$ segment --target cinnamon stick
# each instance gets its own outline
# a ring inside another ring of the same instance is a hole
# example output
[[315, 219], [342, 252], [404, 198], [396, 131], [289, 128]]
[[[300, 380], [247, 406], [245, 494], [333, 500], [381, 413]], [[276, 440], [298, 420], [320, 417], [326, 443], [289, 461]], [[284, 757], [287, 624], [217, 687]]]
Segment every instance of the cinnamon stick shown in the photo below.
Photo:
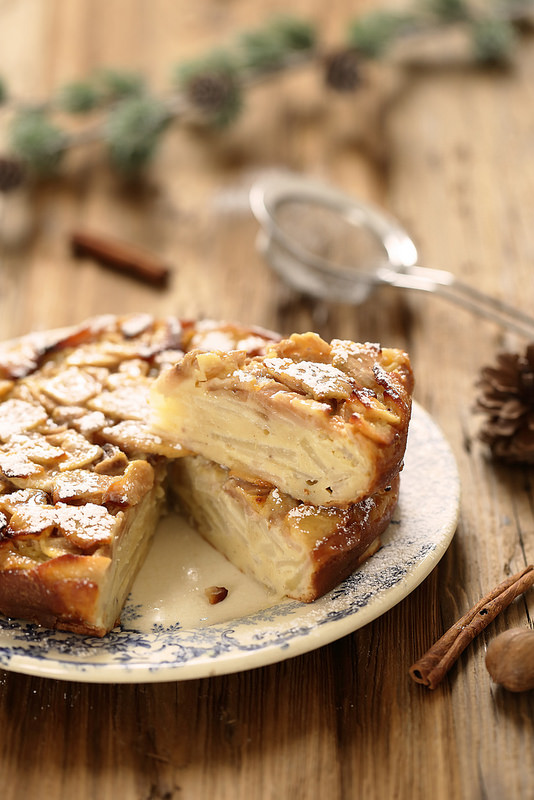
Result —
[[163, 286], [167, 284], [170, 273], [169, 267], [158, 257], [147, 251], [122, 241], [105, 237], [81, 230], [72, 232], [70, 239], [71, 248], [74, 255], [79, 257], [88, 256], [107, 266], [156, 286]]
[[505, 580], [486, 595], [459, 620], [415, 663], [409, 668], [409, 674], [415, 682], [423, 684], [433, 690], [441, 681], [467, 646], [483, 630], [506, 608], [520, 595], [534, 585], [534, 565], [529, 565], [521, 571]]

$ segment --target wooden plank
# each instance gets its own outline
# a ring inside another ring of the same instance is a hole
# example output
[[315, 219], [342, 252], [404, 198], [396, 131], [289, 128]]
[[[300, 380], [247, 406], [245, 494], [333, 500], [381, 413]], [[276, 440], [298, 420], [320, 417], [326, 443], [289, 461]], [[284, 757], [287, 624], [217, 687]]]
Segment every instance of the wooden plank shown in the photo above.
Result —
[[[245, 114], [233, 129], [216, 135], [197, 129], [171, 131], [143, 186], [117, 180], [95, 147], [70, 156], [61, 181], [50, 181], [31, 194], [32, 234], [25, 248], [1, 254], [3, 278], [0, 294], [0, 337], [73, 322], [97, 313], [148, 310], [157, 313], [237, 319], [285, 331], [315, 329], [325, 336], [377, 341], [408, 347], [416, 370], [418, 401], [430, 411], [448, 437], [459, 464], [463, 492], [460, 527], [446, 557], [423, 584], [385, 616], [352, 635], [308, 655], [246, 673], [190, 682], [124, 686], [88, 685], [0, 672], [0, 773], [4, 800], [35, 794], [52, 798], [204, 798], [243, 800], [382, 798], [527, 798], [534, 784], [533, 693], [514, 696], [493, 687], [484, 667], [485, 647], [498, 630], [532, 623], [533, 592], [516, 603], [469, 648], [439, 689], [431, 692], [410, 682], [407, 668], [450, 625], [506, 573], [534, 560], [534, 508], [531, 470], [495, 466], [477, 440], [478, 419], [472, 412], [477, 374], [501, 346], [520, 347], [523, 341], [438, 299], [383, 288], [359, 308], [302, 300], [273, 277], [255, 248], [258, 227], [245, 202], [250, 182], [263, 170], [281, 166], [322, 177], [395, 213], [418, 242], [422, 263], [447, 269], [487, 291], [528, 310], [534, 306], [531, 130], [534, 54], [527, 38], [510, 73], [496, 74], [462, 68], [412, 72], [404, 83], [396, 71], [370, 70], [368, 85], [353, 99], [326, 94], [315, 71], [299, 72], [253, 91]], [[0, 3], [0, 71], [21, 96], [44, 97], [63, 83], [104, 65], [142, 70], [155, 87], [167, 87], [172, 65], [288, 6], [275, 0], [258, 3], [173, 0], [23, 0]], [[91, 261], [74, 262], [67, 247], [71, 230], [80, 225], [148, 247], [170, 261], [175, 271], [168, 291], [161, 292], [103, 269]], [[328, 41], [334, 42], [354, 12], [377, 4], [297, 0], [291, 10], [316, 19]]]

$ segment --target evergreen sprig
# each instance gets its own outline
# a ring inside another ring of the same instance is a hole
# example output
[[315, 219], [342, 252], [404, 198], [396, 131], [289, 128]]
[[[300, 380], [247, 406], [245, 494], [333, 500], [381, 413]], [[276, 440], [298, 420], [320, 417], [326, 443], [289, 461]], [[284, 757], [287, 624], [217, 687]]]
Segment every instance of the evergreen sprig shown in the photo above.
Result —
[[225, 127], [234, 121], [239, 115], [243, 107], [243, 88], [241, 84], [239, 68], [231, 51], [217, 49], [201, 58], [181, 63], [175, 70], [174, 81], [175, 87], [185, 98], [191, 107], [207, 117], [215, 127]]
[[348, 44], [357, 50], [363, 57], [373, 59], [380, 58], [394, 42], [407, 33], [415, 29], [417, 24], [417, 18], [408, 13], [392, 12], [385, 10], [377, 10], [352, 22], [348, 32]]
[[471, 11], [468, 3], [464, 0], [425, 0], [425, 5], [428, 12], [438, 19], [448, 22], [468, 21], [471, 17]]
[[93, 110], [100, 104], [101, 97], [97, 87], [86, 81], [78, 81], [64, 85], [58, 94], [57, 103], [60, 109], [71, 114], [83, 114]]
[[506, 20], [488, 19], [475, 20], [472, 29], [472, 39], [475, 56], [478, 62], [485, 64], [501, 64], [509, 60], [513, 51], [516, 41], [516, 34], [513, 25]]
[[159, 143], [161, 136], [171, 119], [168, 109], [159, 99], [146, 95], [126, 97], [122, 100], [112, 109], [107, 118], [105, 130], [105, 138], [108, 146], [111, 163], [121, 171], [125, 173], [137, 172], [145, 166], [152, 157]]
[[216, 126], [228, 125], [238, 116], [243, 107], [243, 95], [245, 87], [259, 77], [281, 70], [293, 64], [295, 59], [311, 53], [316, 43], [316, 34], [313, 25], [295, 18], [285, 16], [273, 18], [264, 28], [243, 32], [233, 47], [217, 49], [201, 58], [179, 64], [175, 72], [175, 84], [177, 89], [183, 92], [193, 105], [209, 116]]
[[477, 10], [466, 0], [421, 0], [417, 10], [405, 12], [378, 10], [354, 20], [349, 27], [348, 42], [364, 57], [370, 59], [382, 58], [393, 45], [413, 34], [426, 33], [430, 34], [446, 27], [462, 25], [471, 44], [473, 59], [481, 63], [502, 64], [508, 62], [515, 43], [515, 23], [521, 24], [521, 11], [527, 16], [533, 0], [503, 0], [489, 4], [486, 11]]
[[[371, 59], [386, 59], [394, 44], [422, 31], [431, 34], [446, 26], [462, 25], [472, 44], [473, 59], [482, 64], [502, 64], [510, 59], [516, 40], [516, 28], [534, 5], [534, 0], [496, 0], [481, 11], [480, 4], [473, 8], [468, 0], [414, 0], [414, 8], [404, 13], [382, 10], [363, 15], [349, 23], [344, 42], [337, 50], [326, 53], [321, 49], [316, 28], [310, 22], [289, 16], [276, 17], [260, 28], [243, 32], [230, 46], [215, 49], [196, 59], [179, 63], [174, 69], [168, 97], [157, 97], [147, 88], [143, 76], [133, 72], [111, 69], [101, 70], [85, 80], [68, 83], [46, 103], [22, 106], [10, 97], [7, 87], [0, 76], [0, 107], [14, 111], [10, 132], [13, 160], [35, 172], [50, 172], [57, 166], [68, 149], [92, 137], [103, 141], [113, 166], [128, 173], [144, 168], [156, 152], [162, 136], [171, 122], [200, 117], [219, 128], [234, 122], [245, 106], [245, 92], [257, 81], [306, 62], [321, 64], [327, 85], [339, 91], [355, 91], [360, 84], [360, 65]], [[100, 122], [83, 132], [63, 130], [55, 119], [56, 112], [78, 115], [100, 114]]]
[[63, 156], [67, 143], [67, 135], [49, 119], [43, 110], [38, 109], [34, 110], [24, 110], [15, 117], [11, 130], [11, 142], [13, 149], [18, 157], [28, 164], [30, 168], [41, 174], [53, 172]]
[[310, 24], [290, 17], [278, 17], [273, 20], [263, 29], [245, 32], [240, 36], [238, 52], [241, 62], [238, 66], [246, 72], [252, 73], [267, 72], [283, 68], [292, 55], [310, 51], [314, 48], [316, 41], [315, 31]]
[[146, 89], [144, 77], [138, 73], [107, 68], [99, 71], [95, 77], [96, 85], [100, 87], [101, 95], [104, 102], [108, 102], [131, 97], [137, 97], [143, 94]]

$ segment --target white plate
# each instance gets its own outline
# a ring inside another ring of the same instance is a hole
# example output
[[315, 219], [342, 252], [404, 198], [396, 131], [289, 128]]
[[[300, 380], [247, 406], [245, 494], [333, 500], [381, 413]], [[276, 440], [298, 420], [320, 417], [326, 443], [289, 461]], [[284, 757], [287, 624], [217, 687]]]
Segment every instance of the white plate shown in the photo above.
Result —
[[[383, 539], [383, 547], [338, 588], [311, 604], [275, 598], [255, 582], [242, 575], [189, 528], [180, 517], [172, 516], [162, 521], [148, 559], [138, 576], [122, 616], [122, 626], [101, 639], [57, 632], [0, 617], [0, 667], [17, 672], [58, 679], [102, 683], [132, 683], [191, 679], [230, 673], [271, 664], [318, 648], [354, 631], [390, 610], [424, 580], [445, 552], [456, 529], [459, 505], [459, 477], [452, 452], [430, 416], [415, 404], [403, 473], [398, 509]], [[208, 603], [204, 590], [213, 584], [228, 588], [228, 598], [214, 606]]]

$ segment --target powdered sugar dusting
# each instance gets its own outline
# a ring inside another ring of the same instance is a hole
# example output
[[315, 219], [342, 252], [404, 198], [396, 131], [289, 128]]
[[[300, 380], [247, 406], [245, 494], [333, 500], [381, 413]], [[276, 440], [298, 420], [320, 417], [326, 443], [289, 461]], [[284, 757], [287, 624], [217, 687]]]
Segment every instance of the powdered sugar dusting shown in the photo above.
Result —
[[[273, 663], [318, 648], [354, 631], [388, 611], [424, 580], [445, 553], [456, 528], [459, 504], [459, 478], [453, 454], [433, 420], [415, 404], [396, 514], [384, 536], [382, 548], [335, 590], [311, 604], [277, 599], [258, 589], [258, 585], [236, 572], [222, 574], [224, 563], [217, 554], [205, 557], [194, 536], [185, 541], [180, 537], [156, 537], [153, 560], [149, 560], [133, 590], [125, 609], [122, 626], [101, 640], [56, 632], [0, 618], [0, 665], [6, 669], [49, 677], [91, 682], [143, 682], [180, 680], [234, 672]], [[188, 591], [171, 603], [161, 596], [161, 563], [174, 557], [169, 548], [173, 539], [178, 549], [193, 547], [185, 555], [190, 568], [187, 575]], [[216, 584], [229, 588], [224, 603], [209, 605], [204, 594], [205, 587]]]

